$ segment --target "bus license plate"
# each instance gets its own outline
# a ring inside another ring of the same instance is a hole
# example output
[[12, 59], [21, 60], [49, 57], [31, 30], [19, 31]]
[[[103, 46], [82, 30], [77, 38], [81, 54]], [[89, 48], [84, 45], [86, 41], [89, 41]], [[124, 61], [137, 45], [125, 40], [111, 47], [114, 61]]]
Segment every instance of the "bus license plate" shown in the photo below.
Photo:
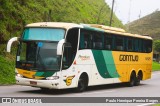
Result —
[[33, 81], [30, 81], [30, 84], [35, 85], [37, 85], [37, 82]]

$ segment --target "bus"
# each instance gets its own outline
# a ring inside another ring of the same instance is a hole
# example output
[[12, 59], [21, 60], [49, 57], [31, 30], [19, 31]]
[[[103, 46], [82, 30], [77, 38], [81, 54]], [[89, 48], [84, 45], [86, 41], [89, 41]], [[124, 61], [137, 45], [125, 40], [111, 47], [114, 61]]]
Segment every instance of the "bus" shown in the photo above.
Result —
[[14, 37], [9, 40], [7, 46], [7, 50], [9, 53], [13, 42], [18, 41], [18, 46], [16, 58], [16, 65], [15, 69], [16, 77], [16, 84], [41, 88], [42, 90], [47, 89], [61, 89], [76, 88], [80, 92], [84, 91], [89, 86], [102, 85], [106, 84], [119, 83], [125, 83], [129, 86], [135, 86], [139, 85], [141, 80], [146, 80], [151, 78], [152, 66], [152, 38], [148, 36], [144, 36], [136, 34], [127, 33], [125, 30], [118, 28], [95, 24], [81, 24], [58, 22], [40, 22], [26, 25], [24, 29], [23, 33], [21, 37]]

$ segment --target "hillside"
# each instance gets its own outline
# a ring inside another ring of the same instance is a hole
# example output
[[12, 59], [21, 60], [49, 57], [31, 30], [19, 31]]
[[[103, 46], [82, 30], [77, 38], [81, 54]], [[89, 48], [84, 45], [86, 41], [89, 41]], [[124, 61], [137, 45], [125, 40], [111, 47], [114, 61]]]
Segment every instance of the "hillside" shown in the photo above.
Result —
[[[44, 21], [56, 21], [82, 23], [92, 23], [97, 24], [95, 23], [109, 25], [110, 9], [108, 5], [104, 5], [106, 1], [102, 0], [67, 0], [69, 1], [63, 0], [46, 0], [42, 1], [38, 0], [0, 0], [0, 5], [1, 3], [0, 10], [0, 29], [1, 27], [0, 34], [0, 41], [2, 42], [8, 40], [8, 38], [15, 36], [19, 36], [20, 35], [22, 30], [25, 25], [30, 23]], [[122, 25], [120, 21], [114, 16], [113, 19], [113, 26], [122, 27]], [[51, 15], [49, 18], [48, 16], [50, 10]]]
[[[111, 12], [109, 7], [106, 3], [105, 5], [105, 0], [0, 0], [0, 52], [0, 84], [9, 83], [14, 83], [14, 65], [15, 51], [17, 50], [12, 50], [12, 55], [7, 54], [6, 51], [6, 44], [8, 40], [12, 37], [16, 36], [20, 36], [25, 25], [30, 23], [46, 21], [63, 22], [85, 23], [96, 24], [102, 24], [109, 25], [110, 12]], [[118, 20], [118, 19], [114, 14], [113, 18], [113, 22], [112, 25], [118, 27], [123, 27], [122, 23]]]
[[152, 36], [153, 39], [160, 39], [160, 11], [155, 11], [155, 12], [140, 19], [132, 22], [126, 25], [126, 26], [129, 31], [129, 32], [136, 33], [144, 35], [148, 35]]

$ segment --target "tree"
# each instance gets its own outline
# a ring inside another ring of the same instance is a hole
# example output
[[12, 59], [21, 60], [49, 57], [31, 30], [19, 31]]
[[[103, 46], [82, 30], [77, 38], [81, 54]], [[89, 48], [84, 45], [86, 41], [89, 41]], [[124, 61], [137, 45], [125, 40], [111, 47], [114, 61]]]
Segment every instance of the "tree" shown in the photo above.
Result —
[[159, 56], [157, 53], [158, 57], [156, 56], [157, 61], [160, 61], [160, 40], [155, 40], [157, 41], [154, 41], [153, 45], [154, 51], [159, 53]]
[[100, 16], [103, 10], [103, 9], [106, 5], [105, 3], [100, 9], [98, 14], [97, 23], [98, 24], [100, 20]]
[[160, 40], [156, 40], [155, 42], [154, 40], [153, 46], [155, 51], [160, 52]]

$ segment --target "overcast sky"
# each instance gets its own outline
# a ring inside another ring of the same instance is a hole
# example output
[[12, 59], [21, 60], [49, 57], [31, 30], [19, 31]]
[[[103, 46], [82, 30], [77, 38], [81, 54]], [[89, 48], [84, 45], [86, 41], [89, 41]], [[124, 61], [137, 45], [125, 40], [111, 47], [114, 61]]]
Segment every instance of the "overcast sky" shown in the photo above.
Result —
[[[160, 10], [160, 0], [115, 0], [114, 11], [119, 19], [121, 20], [123, 24], [126, 24], [128, 22], [132, 22], [134, 20], [138, 19], [151, 13], [157, 10], [157, 9]], [[110, 8], [112, 4], [112, 0], [106, 0], [107, 4], [109, 4]]]

